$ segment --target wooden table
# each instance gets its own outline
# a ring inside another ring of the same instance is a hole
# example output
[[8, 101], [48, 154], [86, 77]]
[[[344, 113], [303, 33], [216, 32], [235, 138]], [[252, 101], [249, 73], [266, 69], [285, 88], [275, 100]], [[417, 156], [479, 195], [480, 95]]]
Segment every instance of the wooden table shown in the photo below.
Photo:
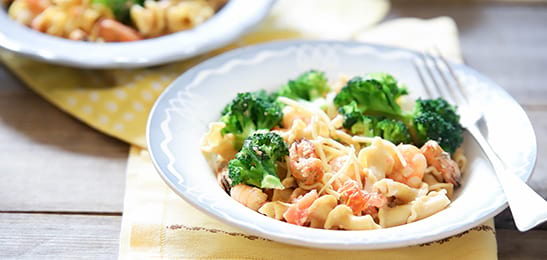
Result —
[[[29, 90], [5, 68], [0, 66], [0, 258], [70, 258], [111, 259], [117, 256], [119, 234], [123, 204], [125, 173], [128, 145], [112, 138], [103, 135], [62, 112]], [[544, 138], [547, 132], [547, 4], [523, 4], [467, 3], [441, 4], [435, 3], [395, 1], [387, 20], [399, 17], [415, 17], [428, 18], [444, 15], [453, 16], [459, 27], [463, 53], [467, 63], [495, 80], [509, 92], [527, 111], [538, 137], [538, 158], [545, 158], [547, 154], [547, 142]], [[510, 214], [507, 210], [496, 218], [499, 256], [503, 259], [523, 259], [528, 258], [547, 259], [547, 223], [527, 233], [516, 232]], [[530, 185], [547, 199], [547, 161], [539, 159]]]

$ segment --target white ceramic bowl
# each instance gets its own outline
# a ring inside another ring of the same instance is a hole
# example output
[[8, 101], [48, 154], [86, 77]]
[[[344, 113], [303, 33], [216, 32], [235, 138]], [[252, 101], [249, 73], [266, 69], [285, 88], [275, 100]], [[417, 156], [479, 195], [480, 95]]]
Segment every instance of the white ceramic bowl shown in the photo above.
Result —
[[[463, 185], [456, 190], [454, 202], [446, 209], [428, 218], [409, 224], [391, 228], [367, 231], [340, 231], [313, 229], [289, 224], [266, 217], [245, 207], [229, 197], [216, 182], [214, 175], [200, 151], [200, 139], [207, 130], [208, 123], [219, 119], [221, 110], [238, 92], [262, 89], [273, 90], [300, 73], [313, 68], [324, 71], [331, 80], [342, 74], [355, 75], [381, 71], [390, 73], [409, 87], [412, 95], [420, 97], [423, 93], [420, 82], [411, 61], [418, 55], [411, 51], [382, 46], [348, 42], [289, 41], [271, 43], [239, 49], [213, 58], [193, 68], [181, 76], [160, 96], [151, 113], [148, 124], [148, 145], [154, 163], [161, 176], [175, 192], [197, 208], [218, 219], [253, 234], [281, 242], [311, 247], [341, 249], [372, 249], [408, 246], [440, 239], [462, 232], [496, 215], [506, 207], [506, 199], [488, 162], [475, 141], [469, 135], [465, 136], [464, 146], [470, 167], [463, 177]], [[527, 181], [534, 166], [536, 157], [536, 142], [534, 132], [524, 111], [505, 91], [490, 80], [466, 66], [453, 64], [455, 71], [472, 96], [471, 103], [484, 111], [487, 138], [502, 158], [520, 178]]]
[[16, 22], [10, 18], [4, 8], [0, 8], [0, 47], [46, 62], [86, 68], [130, 68], [156, 65], [183, 59], [201, 54], [224, 45], [236, 39], [255, 25], [266, 16], [274, 2], [273, 0], [250, 1], [244, 0], [230, 0], [220, 11], [204, 23], [191, 30], [183, 31], [156, 38], [133, 42], [123, 43], [99, 43], [74, 41], [52, 36], [38, 32]]

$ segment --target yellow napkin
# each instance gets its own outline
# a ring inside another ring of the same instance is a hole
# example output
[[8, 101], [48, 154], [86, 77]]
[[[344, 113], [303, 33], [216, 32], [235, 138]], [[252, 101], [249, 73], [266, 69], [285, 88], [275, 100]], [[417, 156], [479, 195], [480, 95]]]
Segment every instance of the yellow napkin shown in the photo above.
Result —
[[[496, 259], [497, 253], [494, 225], [491, 220], [458, 235], [438, 241], [411, 247], [382, 250], [356, 251], [342, 251], [313, 249], [282, 244], [247, 234], [235, 228], [226, 225], [200, 212], [184, 201], [166, 186], [155, 171], [145, 150], [133, 147], [130, 152], [127, 174], [126, 194], [122, 224], [119, 259], [159, 258], [172, 259], [310, 259], [325, 258], [354, 259], [358, 258], [377, 259]], [[435, 45], [449, 58], [455, 61], [460, 61], [457, 32], [454, 22], [449, 18], [443, 17], [430, 20], [408, 19], [400, 19], [354, 34], [355, 39], [373, 41], [393, 45], [414, 47], [419, 49], [423, 47]]]
[[283, 244], [247, 234], [237, 229], [222, 223], [198, 211], [175, 194], [160, 178], [152, 165], [147, 151], [132, 146], [127, 169], [127, 178], [119, 253], [119, 259], [148, 259], [152, 258], [165, 259], [320, 259], [325, 258], [348, 259], [496, 259], [496, 247], [495, 232], [492, 219], [461, 234], [438, 241], [411, 247], [381, 250], [355, 251], [342, 251], [307, 248]]
[[[331, 18], [328, 24], [329, 32], [328, 39], [349, 39], [355, 32], [379, 21], [387, 12], [389, 5], [386, 0], [341, 0], [337, 1], [325, 0], [280, 0], [270, 15], [254, 32], [223, 48], [192, 59], [152, 68], [105, 70], [87, 70], [54, 65], [35, 61], [0, 49], [0, 58], [6, 66], [31, 88], [46, 99], [68, 113], [104, 133], [141, 147], [146, 147], [145, 131], [148, 114], [154, 102], [166, 86], [188, 68], [208, 58], [230, 49], [255, 43], [288, 38], [309, 38], [320, 37], [316, 28], [326, 27], [319, 22], [325, 22], [320, 18], [326, 15]], [[350, 28], [337, 30], [334, 28]]]

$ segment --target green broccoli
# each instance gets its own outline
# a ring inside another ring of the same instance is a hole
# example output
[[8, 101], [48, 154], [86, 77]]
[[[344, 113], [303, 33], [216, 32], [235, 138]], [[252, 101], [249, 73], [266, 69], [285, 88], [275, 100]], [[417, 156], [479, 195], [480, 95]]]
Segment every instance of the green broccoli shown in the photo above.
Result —
[[411, 136], [408, 128], [402, 121], [393, 119], [364, 115], [357, 107], [356, 103], [353, 102], [348, 105], [341, 107], [339, 110], [344, 117], [343, 127], [349, 130], [352, 134], [372, 137], [373, 136], [379, 136], [396, 144], [401, 143], [408, 143], [412, 142]]
[[430, 112], [435, 113], [442, 117], [445, 120], [450, 123], [454, 124], [459, 122], [460, 118], [455, 107], [450, 104], [445, 100], [441, 98], [435, 99], [417, 99], [416, 104], [415, 111], [421, 113], [426, 112]]
[[242, 148], [236, 155], [228, 164], [229, 176], [232, 186], [243, 183], [261, 188], [285, 189], [277, 175], [277, 162], [283, 162], [288, 154], [288, 146], [280, 136], [271, 132], [264, 133], [260, 132], [255, 132], [246, 139]]
[[274, 95], [279, 96], [284, 96], [293, 99], [303, 99], [309, 101], [325, 96], [330, 90], [325, 73], [314, 70], [311, 70], [300, 75], [294, 80], [290, 80], [286, 85], [282, 86], [280, 90]]
[[144, 4], [144, 0], [92, 0], [92, 4], [97, 4], [102, 5], [106, 7], [111, 10], [117, 20], [123, 23], [128, 24], [130, 23], [130, 10], [132, 6], [136, 4], [141, 6]]
[[360, 111], [368, 115], [373, 115], [391, 117], [398, 117], [403, 113], [396, 101], [399, 97], [408, 93], [406, 89], [398, 84], [392, 76], [384, 73], [373, 73], [375, 74], [370, 74], [365, 77], [355, 77], [348, 81], [346, 85], [337, 95], [334, 100], [334, 104], [339, 107], [347, 105], [354, 101]]
[[456, 108], [443, 99], [418, 99], [413, 111], [409, 113], [402, 111], [396, 100], [401, 96], [407, 94], [406, 88], [400, 86], [392, 76], [384, 73], [368, 74], [365, 78], [358, 77], [352, 78], [335, 98], [334, 102], [338, 107], [340, 112], [345, 118], [343, 126], [354, 134], [358, 134], [366, 136], [380, 136], [395, 143], [412, 143], [418, 146], [422, 145], [428, 140], [436, 140], [446, 152], [453, 153], [463, 142], [463, 129], [460, 123]]
[[376, 128], [376, 124], [378, 123], [378, 119], [374, 117], [364, 116], [366, 115], [361, 115], [360, 117], [356, 118], [356, 122], [355, 120], [354, 123], [350, 125], [349, 123], [344, 122], [344, 125], [348, 125], [347, 129], [349, 129], [352, 134], [356, 135], [360, 135], [369, 137], [378, 136]]
[[406, 143], [411, 143], [412, 139], [408, 128], [402, 121], [386, 118], [379, 121], [376, 125], [377, 136], [381, 136], [385, 139], [395, 144]]
[[436, 99], [418, 99], [416, 102], [415, 108], [412, 114], [406, 116], [406, 121], [413, 126], [414, 143], [421, 146], [428, 140], [436, 140], [444, 150], [452, 154], [463, 142], [463, 128], [459, 122], [460, 117], [457, 113], [456, 108], [443, 99], [438, 98]]
[[265, 91], [253, 92], [240, 93], [223, 109], [221, 119], [226, 125], [222, 130], [222, 134], [230, 133], [234, 134], [235, 138], [234, 146], [236, 150], [239, 150], [242, 146], [244, 140], [253, 132], [260, 129], [264, 129], [269, 130], [273, 127], [279, 124], [283, 116], [281, 104], [274, 100], [273, 97], [268, 96]]
[[339, 113], [344, 116], [343, 128], [350, 129], [353, 125], [362, 120], [363, 116], [363, 114], [361, 110], [359, 110], [355, 101], [353, 101], [349, 104], [338, 108]]
[[339, 108], [339, 111], [344, 117], [343, 127], [349, 130], [352, 134], [356, 135], [371, 136], [375, 136], [376, 132], [374, 129], [375, 125], [377, 122], [376, 118], [368, 116], [363, 115], [363, 113], [358, 109], [357, 105], [354, 101], [347, 105]]

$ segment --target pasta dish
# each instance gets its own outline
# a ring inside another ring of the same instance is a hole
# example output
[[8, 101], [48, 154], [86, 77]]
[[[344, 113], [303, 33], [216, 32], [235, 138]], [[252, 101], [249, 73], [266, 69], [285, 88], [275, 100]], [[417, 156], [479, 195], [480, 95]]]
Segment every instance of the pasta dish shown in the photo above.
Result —
[[218, 122], [212, 122], [202, 141], [202, 152], [213, 165], [219, 184], [234, 199], [245, 206], [271, 218], [306, 227], [341, 230], [366, 230], [392, 227], [417, 221], [445, 209], [451, 202], [453, 191], [461, 184], [461, 174], [467, 162], [462, 150], [463, 131], [456, 108], [441, 98], [411, 100], [405, 87], [389, 74], [376, 73], [350, 78], [342, 77], [336, 82], [329, 82], [324, 73], [312, 70], [300, 75], [270, 94], [264, 91], [240, 93], [225, 107]]
[[225, 4], [227, 0], [1, 0], [8, 10], [8, 14], [12, 19], [37, 31], [64, 38], [81, 41], [104, 42], [124, 42], [152, 38], [192, 28], [202, 23], [211, 17]]

